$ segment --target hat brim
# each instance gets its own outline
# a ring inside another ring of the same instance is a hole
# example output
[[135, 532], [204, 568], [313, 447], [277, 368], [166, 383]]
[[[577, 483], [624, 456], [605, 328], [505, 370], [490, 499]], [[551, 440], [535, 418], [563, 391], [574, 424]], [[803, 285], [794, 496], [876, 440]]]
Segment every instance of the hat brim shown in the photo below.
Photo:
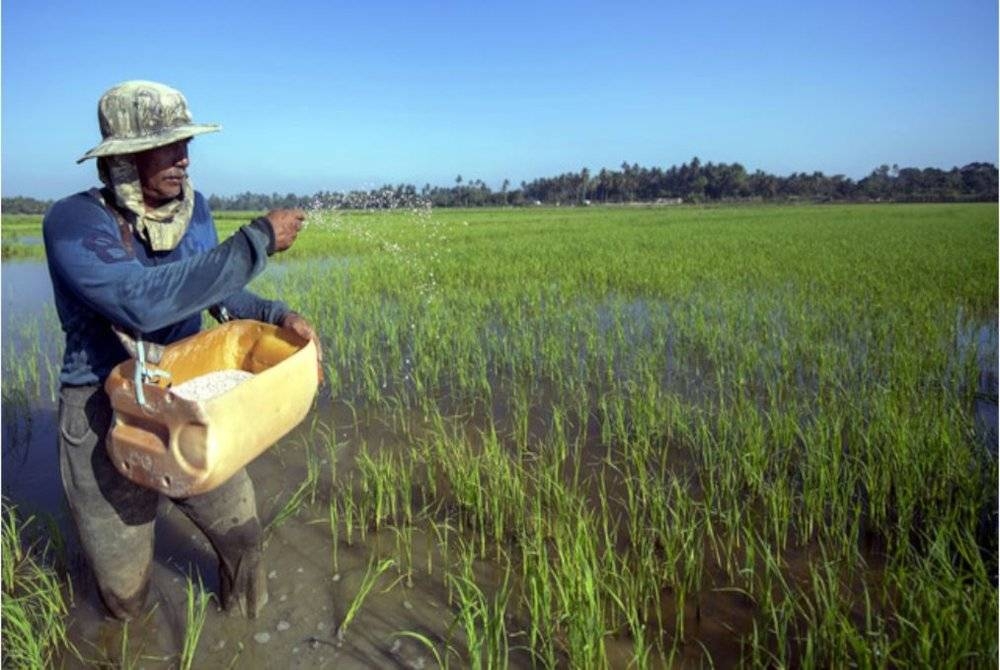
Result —
[[87, 159], [113, 155], [132, 154], [167, 145], [202, 134], [220, 131], [222, 127], [218, 124], [187, 124], [182, 126], [178, 126], [156, 134], [136, 138], [108, 139], [90, 150], [76, 162], [81, 163]]

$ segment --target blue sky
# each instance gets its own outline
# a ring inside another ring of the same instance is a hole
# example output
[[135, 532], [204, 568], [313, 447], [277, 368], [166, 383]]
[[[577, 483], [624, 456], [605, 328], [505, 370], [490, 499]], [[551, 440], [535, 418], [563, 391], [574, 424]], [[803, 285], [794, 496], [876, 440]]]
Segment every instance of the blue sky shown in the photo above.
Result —
[[76, 166], [75, 159], [100, 141], [95, 105], [102, 92], [126, 78], [159, 80], [185, 92], [196, 121], [222, 123], [223, 132], [198, 137], [192, 145], [192, 178], [205, 194], [231, 195], [242, 191], [311, 193], [400, 183], [452, 185], [457, 174], [498, 187], [505, 177], [513, 183], [588, 167], [593, 172], [626, 162], [665, 167], [691, 160], [734, 162], [780, 175], [814, 170], [860, 178], [882, 163], [947, 169], [975, 161], [998, 162], [997, 0], [913, 2], [587, 2], [263, 2], [245, 1], [149, 3], [7, 0], [2, 4], [1, 194], [56, 198], [96, 183], [93, 161]]

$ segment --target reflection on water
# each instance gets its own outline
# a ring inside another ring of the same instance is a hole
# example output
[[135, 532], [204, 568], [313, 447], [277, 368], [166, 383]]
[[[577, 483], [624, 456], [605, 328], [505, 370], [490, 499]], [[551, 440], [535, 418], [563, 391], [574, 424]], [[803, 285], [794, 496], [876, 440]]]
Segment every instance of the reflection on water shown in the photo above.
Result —
[[4, 261], [0, 266], [0, 294], [2, 301], [0, 312], [4, 340], [17, 332], [16, 324], [28, 318], [37, 318], [46, 307], [51, 307], [53, 298], [51, 282], [45, 263], [36, 261]]
[[998, 330], [996, 324], [990, 325], [968, 324], [959, 330], [958, 348], [960, 353], [974, 354], [979, 373], [975, 399], [975, 422], [977, 433], [995, 460], [997, 456], [998, 442], [998, 368]]
[[51, 469], [55, 452], [54, 405], [51, 394], [61, 336], [55, 319], [51, 285], [45, 263], [35, 262], [3, 262], [0, 266], [0, 320], [2, 327], [3, 402], [0, 406], [3, 422], [3, 450], [2, 469], [3, 495], [29, 509], [53, 513], [58, 510], [61, 488]]

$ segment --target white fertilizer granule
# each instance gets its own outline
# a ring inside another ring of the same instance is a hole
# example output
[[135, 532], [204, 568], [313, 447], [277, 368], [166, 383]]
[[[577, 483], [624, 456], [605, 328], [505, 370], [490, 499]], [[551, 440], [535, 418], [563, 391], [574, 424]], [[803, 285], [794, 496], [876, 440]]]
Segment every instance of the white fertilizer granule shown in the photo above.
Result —
[[253, 373], [242, 370], [221, 370], [208, 373], [188, 380], [171, 388], [173, 393], [186, 399], [195, 401], [206, 400], [222, 394], [253, 377]]

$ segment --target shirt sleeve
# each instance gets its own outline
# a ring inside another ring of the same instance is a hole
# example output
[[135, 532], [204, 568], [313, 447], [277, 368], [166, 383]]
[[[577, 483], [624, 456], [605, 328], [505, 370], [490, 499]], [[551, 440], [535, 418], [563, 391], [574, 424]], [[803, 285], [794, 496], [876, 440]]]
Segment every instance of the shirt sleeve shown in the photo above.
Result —
[[[238, 319], [251, 319], [277, 325], [291, 309], [282, 301], [266, 299], [244, 288], [221, 300], [218, 304], [226, 309], [230, 317]], [[211, 212], [206, 210], [206, 216], [210, 219], [213, 238], [213, 243], [218, 244], [218, 237]]]
[[209, 250], [178, 261], [156, 266], [144, 266], [124, 247], [116, 222], [110, 213], [91, 197], [77, 197], [58, 202], [50, 210], [43, 223], [43, 234], [50, 271], [83, 303], [112, 322], [140, 333], [148, 333], [190, 317], [238, 292], [265, 268], [270, 235], [262, 226], [250, 224], [241, 228], [229, 239]]

